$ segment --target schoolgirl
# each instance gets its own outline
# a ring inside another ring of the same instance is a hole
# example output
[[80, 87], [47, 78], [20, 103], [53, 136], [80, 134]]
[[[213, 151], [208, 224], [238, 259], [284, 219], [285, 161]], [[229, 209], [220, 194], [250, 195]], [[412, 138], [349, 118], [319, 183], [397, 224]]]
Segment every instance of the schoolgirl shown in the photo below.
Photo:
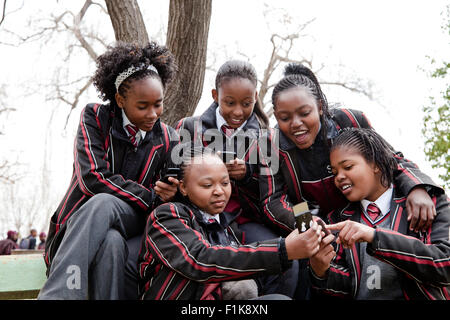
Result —
[[[252, 299], [258, 298], [261, 293], [254, 279], [264, 275], [281, 273], [289, 268], [292, 260], [310, 256], [317, 252], [321, 238], [321, 227], [314, 223], [311, 229], [301, 234], [295, 229], [286, 239], [279, 237], [246, 245], [242, 244], [242, 232], [237, 228], [236, 219], [237, 213], [224, 211], [231, 196], [231, 185], [228, 171], [222, 160], [216, 153], [204, 150], [187, 156], [181, 165], [182, 177], [179, 188], [184, 197], [183, 202], [172, 202], [161, 205], [152, 212], [147, 223], [139, 257], [139, 270], [141, 278], [140, 291], [142, 299], [161, 300], [195, 300]], [[280, 299], [286, 296], [272, 295], [262, 299]]]
[[335, 252], [332, 246], [327, 244], [334, 236], [326, 237], [319, 253], [310, 259], [311, 281], [314, 288], [324, 293], [361, 300], [380, 299], [384, 300], [415, 299], [448, 300], [450, 281], [450, 209], [447, 196], [443, 194], [432, 197], [436, 210], [436, 216], [431, 225], [423, 232], [410, 231], [406, 210], [406, 194], [393, 183], [394, 172], [398, 169], [391, 147], [374, 130], [350, 128], [343, 131], [336, 139], [331, 147], [330, 160], [336, 186], [350, 202], [346, 207], [330, 212], [329, 221], [334, 224], [326, 226], [331, 231], [339, 231], [337, 242], [337, 255], [332, 262]]
[[[329, 108], [326, 98], [314, 74], [308, 68], [298, 64], [289, 64], [285, 70], [284, 76], [273, 89], [272, 99], [277, 125], [268, 137], [272, 144], [272, 149], [267, 161], [263, 161], [260, 183], [261, 204], [268, 223], [275, 225], [283, 232], [290, 232], [294, 227], [294, 219], [291, 206], [307, 200], [310, 207], [318, 207], [321, 218], [326, 220], [326, 214], [335, 208], [342, 207], [347, 201], [335, 186], [329, 160], [330, 141], [344, 128], [351, 127], [371, 128], [370, 122], [361, 111], [342, 108]], [[407, 209], [412, 228], [417, 229], [427, 228], [435, 215], [434, 205], [427, 191], [439, 193], [441, 189], [413, 163], [405, 159], [399, 151], [394, 154], [398, 164], [394, 179], [395, 183], [407, 197]], [[278, 166], [272, 166], [268, 163], [276, 160]]]
[[176, 131], [159, 120], [163, 111], [164, 89], [174, 75], [175, 68], [173, 56], [166, 48], [152, 42], [144, 46], [124, 43], [118, 43], [99, 56], [93, 82], [105, 104], [89, 104], [82, 110], [77, 134], [75, 140], [73, 174], [68, 190], [51, 219], [45, 251], [48, 278], [39, 295], [39, 299], [124, 299], [124, 268], [129, 249], [125, 241], [142, 233], [147, 215], [159, 204], [172, 198], [177, 190], [178, 180], [172, 178], [173, 185], [158, 181], [164, 170], [165, 163], [169, 161], [172, 148], [177, 142]]

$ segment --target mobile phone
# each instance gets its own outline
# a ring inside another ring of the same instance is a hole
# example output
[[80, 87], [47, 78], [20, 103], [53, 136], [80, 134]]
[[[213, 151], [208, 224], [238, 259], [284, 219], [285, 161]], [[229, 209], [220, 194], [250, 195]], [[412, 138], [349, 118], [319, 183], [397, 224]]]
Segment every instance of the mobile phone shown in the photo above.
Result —
[[222, 158], [222, 161], [225, 163], [230, 162], [228, 161], [234, 160], [237, 156], [236, 152], [232, 151], [221, 151], [220, 154]]
[[313, 222], [312, 216], [311, 212], [308, 207], [307, 202], [303, 202], [298, 204], [293, 207], [294, 215], [296, 221], [296, 225], [299, 232], [300, 233], [302, 233], [308, 230], [311, 226]]
[[168, 184], [172, 184], [173, 183], [168, 180], [169, 177], [173, 177], [177, 179], [178, 179], [180, 171], [180, 168], [174, 167], [170, 168], [168, 168], [164, 176], [161, 180], [163, 182]]

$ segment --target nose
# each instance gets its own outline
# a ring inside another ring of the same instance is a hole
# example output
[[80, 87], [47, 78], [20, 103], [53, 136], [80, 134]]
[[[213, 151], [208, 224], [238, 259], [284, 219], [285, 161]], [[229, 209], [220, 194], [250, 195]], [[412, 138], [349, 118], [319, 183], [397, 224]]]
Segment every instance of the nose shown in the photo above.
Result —
[[342, 182], [345, 178], [345, 173], [344, 175], [343, 170], [337, 170], [337, 172], [335, 176], [335, 181], [338, 182]]
[[300, 127], [303, 123], [302, 119], [300, 119], [302, 118], [296, 115], [293, 116], [293, 122], [292, 120], [291, 126], [294, 128]]
[[146, 114], [146, 118], [150, 119], [154, 119], [157, 118], [157, 114], [155, 110], [153, 109], [155, 108], [149, 108], [148, 112]]
[[233, 111], [233, 117], [238, 118], [238, 120], [241, 116], [242, 118], [243, 113], [242, 106], [240, 106], [240, 105], [236, 107]]
[[213, 191], [214, 195], [218, 196], [222, 196], [220, 195], [224, 194], [224, 192], [223, 187], [219, 184], [217, 184], [214, 189]]

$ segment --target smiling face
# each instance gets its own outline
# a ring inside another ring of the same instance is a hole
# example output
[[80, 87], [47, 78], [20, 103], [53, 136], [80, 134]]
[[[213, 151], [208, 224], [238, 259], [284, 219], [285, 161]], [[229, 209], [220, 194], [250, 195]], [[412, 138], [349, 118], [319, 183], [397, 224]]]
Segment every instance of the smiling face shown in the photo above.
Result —
[[370, 201], [375, 201], [388, 189], [381, 184], [381, 175], [380, 171], [376, 165], [372, 163], [368, 163], [364, 157], [358, 152], [354, 148], [342, 146], [332, 150], [330, 154], [330, 160], [332, 171], [335, 176], [335, 185], [344, 195], [349, 201], [361, 201], [362, 199], [366, 199]]
[[257, 100], [257, 93], [255, 85], [250, 80], [243, 78], [238, 78], [236, 77], [222, 82], [218, 90], [213, 89], [212, 94], [214, 101], [218, 103], [220, 113], [227, 123], [230, 126], [235, 129], [240, 127], [251, 115], [253, 112], [254, 107]]
[[304, 88], [294, 87], [294, 88], [281, 92], [277, 98], [276, 107], [274, 113], [280, 129], [298, 148], [303, 149], [309, 148], [314, 143], [320, 128], [320, 117], [322, 114], [322, 110], [320, 109], [314, 96], [305, 89]]
[[227, 169], [219, 157], [211, 155], [206, 155], [202, 157], [199, 156], [193, 159], [193, 162], [185, 169], [184, 176], [179, 187], [181, 193], [189, 198], [189, 200], [201, 210], [212, 215], [222, 213], [231, 195], [231, 188], [230, 181]]
[[127, 92], [125, 97], [116, 92], [116, 101], [119, 107], [123, 109], [130, 122], [135, 125], [140, 129], [146, 131], [151, 131], [155, 123], [159, 118], [163, 111], [163, 100], [164, 96], [163, 87], [159, 79], [151, 77], [148, 77], [143, 79], [137, 80], [131, 83], [130, 88]]

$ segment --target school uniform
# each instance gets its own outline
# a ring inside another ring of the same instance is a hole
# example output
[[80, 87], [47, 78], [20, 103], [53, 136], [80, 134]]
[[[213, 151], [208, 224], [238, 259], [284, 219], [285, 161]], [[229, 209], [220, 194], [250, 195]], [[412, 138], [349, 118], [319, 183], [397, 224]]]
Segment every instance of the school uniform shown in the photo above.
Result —
[[218, 220], [209, 218], [196, 207], [188, 202], [172, 202], [161, 205], [152, 212], [148, 220], [141, 248], [138, 267], [141, 279], [140, 287], [140, 299], [161, 300], [218, 300], [222, 299], [220, 282], [253, 278], [266, 274], [279, 274], [286, 270], [291, 265], [283, 249], [285, 239], [277, 238], [260, 242], [256, 244], [242, 245], [242, 232], [238, 229], [235, 221], [236, 213], [221, 212]]
[[[162, 202], [156, 194], [153, 188], [170, 159], [170, 153], [178, 139], [174, 130], [158, 120], [151, 131], [144, 134], [140, 131], [133, 142], [124, 126], [129, 122], [121, 109], [114, 104], [88, 104], [81, 112], [80, 122], [75, 141], [73, 175], [68, 190], [51, 219], [45, 250], [45, 261], [47, 265], [47, 274], [49, 278], [40, 293], [39, 298], [75, 299], [98, 298], [116, 299], [121, 297], [124, 285], [116, 282], [123, 281], [123, 267], [127, 254], [126, 240], [141, 233], [144, 229], [146, 218], [153, 208]], [[80, 290], [68, 290], [64, 282], [67, 278], [66, 269], [72, 264], [76, 264], [83, 284]], [[92, 279], [97, 280], [88, 286], [92, 291], [88, 293], [87, 285], [89, 269], [93, 262], [96, 267]], [[109, 275], [108, 281], [96, 281]]]
[[394, 187], [386, 191], [375, 203], [382, 213], [376, 218], [370, 218], [370, 202], [366, 200], [350, 203], [342, 209], [333, 211], [329, 215], [329, 223], [336, 223], [349, 219], [375, 228], [375, 234], [372, 243], [356, 243], [351, 249], [345, 249], [340, 245], [336, 245], [337, 254], [325, 276], [321, 279], [310, 268], [310, 276], [312, 287], [320, 293], [329, 295], [361, 300], [381, 299], [386, 300], [448, 300], [450, 296], [450, 242], [449, 238], [450, 222], [450, 209], [448, 199], [445, 194], [431, 197], [435, 204], [437, 214], [430, 228], [424, 232], [417, 233], [409, 230], [409, 224], [406, 211], [406, 197], [400, 188]]
[[[236, 221], [243, 234], [243, 243], [249, 243], [276, 238], [280, 235], [269, 225], [265, 225], [261, 217], [262, 212], [259, 203], [260, 199], [259, 192], [259, 138], [261, 134], [261, 126], [254, 112], [239, 128], [228, 134], [224, 126], [228, 123], [220, 114], [218, 104], [214, 101], [202, 115], [195, 117], [188, 117], [180, 120], [176, 128], [182, 142], [193, 141], [204, 147], [208, 146], [217, 151], [235, 151], [238, 158], [244, 159], [246, 167], [246, 174], [244, 178], [238, 181], [231, 179], [232, 193], [225, 211], [236, 214]], [[287, 282], [298, 283], [298, 262], [294, 261], [291, 268], [281, 276], [267, 276], [261, 280], [264, 294], [279, 293], [290, 297], [294, 297], [295, 286], [286, 285]]]
[[[346, 204], [347, 200], [335, 186], [329, 158], [329, 146], [341, 129], [351, 127], [371, 128], [369, 121], [361, 111], [341, 108], [330, 108], [331, 117], [326, 119], [327, 135], [325, 142], [323, 135], [323, 128], [321, 127], [315, 141], [312, 146], [306, 149], [300, 149], [276, 127], [266, 138], [270, 141], [271, 147], [261, 165], [260, 183], [261, 205], [263, 209], [263, 215], [269, 224], [277, 226], [281, 234], [287, 234], [295, 228], [295, 222], [292, 207], [301, 202], [307, 201], [310, 208], [319, 208], [319, 216], [325, 221], [329, 212]], [[395, 152], [398, 168], [395, 173], [394, 181], [404, 194], [408, 194], [414, 186], [424, 186], [430, 189], [431, 193], [436, 192], [440, 194], [442, 189], [437, 185], [413, 163], [405, 159], [400, 152]], [[273, 165], [274, 161], [278, 165]]]

